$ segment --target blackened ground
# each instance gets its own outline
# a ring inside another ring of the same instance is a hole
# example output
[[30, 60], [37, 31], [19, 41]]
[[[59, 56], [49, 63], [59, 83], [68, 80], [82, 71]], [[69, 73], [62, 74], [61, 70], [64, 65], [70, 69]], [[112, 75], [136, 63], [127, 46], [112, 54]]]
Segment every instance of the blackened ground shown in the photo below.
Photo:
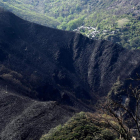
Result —
[[[0, 14], [0, 83], [3, 90], [0, 95], [1, 97], [0, 116], [1, 114], [0, 121], [1, 139], [4, 140], [32, 139], [37, 140], [41, 134], [58, 124], [64, 122], [73, 113], [68, 108], [64, 109], [62, 108], [66, 106], [70, 106], [79, 111], [94, 111], [92, 107], [96, 102], [97, 100], [106, 95], [112, 86], [116, 81], [117, 77], [120, 76], [120, 80], [125, 80], [128, 76], [132, 76], [140, 71], [140, 50], [127, 50], [116, 44], [106, 41], [91, 40], [77, 33], [58, 30], [46, 27], [25, 21], [12, 14], [12, 13], [1, 11]], [[55, 105], [55, 103], [49, 101], [55, 101], [60, 105]], [[51, 118], [48, 114], [52, 114]], [[14, 93], [12, 96], [10, 92]]]
[[43, 134], [47, 132], [52, 128], [67, 121], [73, 114], [75, 110], [68, 110], [68, 108], [66, 108], [62, 107], [55, 102], [43, 102], [35, 101], [25, 97], [20, 96], [10, 93], [5, 93], [5, 91], [1, 90], [0, 93], [0, 125], [1, 123], [0, 129], [1, 135], [0, 139], [3, 140], [32, 140], [30, 139], [38, 140], [42, 135]]

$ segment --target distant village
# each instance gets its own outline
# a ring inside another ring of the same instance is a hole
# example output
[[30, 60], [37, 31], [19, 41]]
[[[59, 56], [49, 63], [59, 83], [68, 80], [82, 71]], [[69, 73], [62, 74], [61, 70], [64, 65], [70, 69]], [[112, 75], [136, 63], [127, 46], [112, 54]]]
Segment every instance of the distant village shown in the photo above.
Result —
[[83, 32], [87, 33], [85, 35], [89, 38], [93, 39], [94, 38], [99, 34], [104, 34], [102, 35], [111, 34], [115, 34], [120, 31], [118, 30], [120, 29], [117, 29], [114, 31], [105, 30], [101, 31], [97, 31], [97, 28], [89, 26], [90, 27], [86, 26], [82, 26], [78, 27], [79, 28], [72, 30], [75, 32], [79, 32], [79, 33]]

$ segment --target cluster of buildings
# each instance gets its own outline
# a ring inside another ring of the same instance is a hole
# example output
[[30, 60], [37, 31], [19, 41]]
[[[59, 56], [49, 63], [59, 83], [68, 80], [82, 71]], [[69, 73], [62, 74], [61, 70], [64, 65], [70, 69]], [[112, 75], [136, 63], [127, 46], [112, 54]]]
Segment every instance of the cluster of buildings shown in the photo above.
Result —
[[99, 34], [99, 30], [98, 32], [97, 29], [93, 27], [89, 26], [91, 27], [83, 26], [82, 26], [78, 27], [79, 28], [72, 30], [75, 32], [80, 32], [78, 33], [82, 32], [86, 32], [86, 36], [90, 38], [95, 38], [96, 35]]
[[87, 37], [92, 39], [96, 37], [97, 34], [101, 34], [106, 35], [107, 34], [111, 35], [112, 33], [112, 35], [117, 33], [118, 31], [119, 33], [119, 29], [117, 29], [114, 31], [105, 30], [101, 31], [97, 31], [97, 28], [89, 26], [90, 27], [86, 26], [82, 26], [78, 27], [79, 28], [72, 30], [75, 32], [81, 33], [82, 32], [83, 34], [84, 32]]

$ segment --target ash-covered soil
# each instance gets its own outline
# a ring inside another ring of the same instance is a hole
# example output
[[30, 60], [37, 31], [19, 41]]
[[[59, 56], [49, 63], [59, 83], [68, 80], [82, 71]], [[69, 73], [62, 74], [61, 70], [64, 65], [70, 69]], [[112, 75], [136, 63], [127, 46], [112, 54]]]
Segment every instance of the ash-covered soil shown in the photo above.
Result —
[[91, 40], [77, 33], [58, 30], [46, 27], [25, 21], [16, 16], [11, 13], [7, 12], [1, 10], [0, 15], [0, 84], [1, 88], [0, 97], [0, 133], [1, 140], [29, 140], [31, 139], [38, 140], [40, 136], [48, 131], [49, 129], [54, 127], [59, 124], [63, 123], [76, 111], [94, 111], [93, 105], [102, 97], [107, 95], [112, 86], [116, 81], [119, 75], [120, 80], [125, 80], [128, 76], [132, 76], [137, 73], [139, 73], [140, 67], [140, 50], [127, 50], [116, 44], [106, 41]]
[[43, 102], [35, 101], [25, 97], [16, 95], [12, 93], [5, 93], [5, 91], [0, 91], [0, 133], [1, 131], [0, 139], [3, 140], [32, 140], [30, 139], [38, 140], [42, 135], [43, 134], [47, 132], [52, 128], [56, 126], [65, 122], [73, 115], [74, 111], [71, 110], [71, 111], [66, 108], [62, 107], [55, 102], [50, 101], [46, 102]]

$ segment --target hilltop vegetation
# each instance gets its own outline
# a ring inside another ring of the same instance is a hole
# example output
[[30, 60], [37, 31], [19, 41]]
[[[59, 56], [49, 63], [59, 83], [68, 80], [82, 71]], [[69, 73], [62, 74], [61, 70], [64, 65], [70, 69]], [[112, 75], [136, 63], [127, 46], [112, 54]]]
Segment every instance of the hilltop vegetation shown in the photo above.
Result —
[[94, 115], [90, 113], [86, 113], [82, 112], [77, 114], [73, 117], [66, 123], [62, 126], [60, 125], [53, 129], [47, 134], [42, 136], [43, 137], [39, 140], [117, 140], [118, 135], [110, 128], [109, 127], [105, 122], [100, 120], [99, 122], [96, 120]]
[[[32, 0], [0, 0], [0, 6], [5, 7], [5, 8], [10, 10], [16, 14], [28, 20], [39, 23], [43, 25], [64, 30], [73, 30], [77, 28], [82, 25], [85, 26], [89, 26], [96, 27], [99, 31], [100, 33], [93, 38], [100, 39], [104, 39], [119, 43], [120, 44], [127, 48], [140, 48], [140, 37], [139, 33], [140, 27], [140, 19], [139, 15], [140, 11], [140, 2], [137, 0], [130, 0], [132, 1], [123, 0], [117, 1], [119, 0], [100, 0], [102, 1], [94, 0], [96, 1], [88, 0], [76, 0], [78, 1], [69, 0], [63, 1], [65, 0]], [[87, 36], [88, 32], [86, 31], [82, 32], [81, 30], [81, 33]], [[104, 33], [104, 30], [107, 30], [107, 33]], [[115, 34], [112, 35], [112, 30]], [[116, 34], [116, 29], [118, 31]]]

